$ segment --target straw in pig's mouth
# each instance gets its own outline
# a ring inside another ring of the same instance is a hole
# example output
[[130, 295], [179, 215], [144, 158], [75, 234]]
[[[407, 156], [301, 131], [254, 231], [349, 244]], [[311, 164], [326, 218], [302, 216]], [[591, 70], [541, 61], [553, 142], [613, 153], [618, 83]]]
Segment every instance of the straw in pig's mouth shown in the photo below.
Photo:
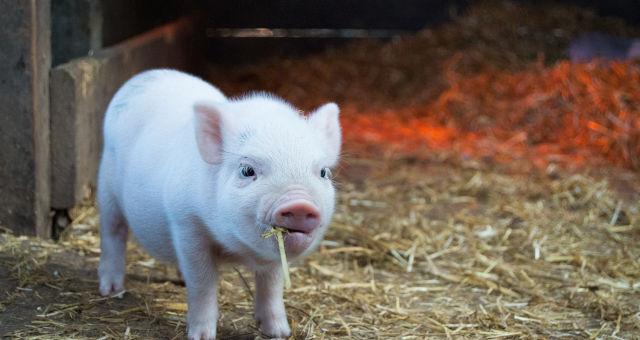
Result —
[[278, 226], [271, 226], [271, 231], [262, 235], [263, 238], [267, 238], [276, 235], [281, 259], [281, 263], [285, 281], [285, 287], [290, 290], [291, 284], [285, 250], [284, 246], [283, 233], [289, 233], [288, 229]]

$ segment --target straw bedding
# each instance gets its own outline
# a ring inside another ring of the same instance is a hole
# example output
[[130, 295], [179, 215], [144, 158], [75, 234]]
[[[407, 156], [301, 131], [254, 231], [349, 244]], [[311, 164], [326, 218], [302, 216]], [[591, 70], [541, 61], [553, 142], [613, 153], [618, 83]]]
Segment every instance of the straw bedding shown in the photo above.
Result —
[[[636, 34], [617, 20], [599, 18], [589, 11], [562, 6], [530, 7], [505, 1], [478, 4], [446, 26], [388, 43], [365, 42], [301, 60], [280, 60], [227, 72], [211, 67], [210, 78], [230, 95], [253, 88], [273, 91], [306, 110], [331, 99], [341, 106], [345, 140], [345, 155], [336, 177], [339, 194], [334, 220], [322, 246], [308, 259], [290, 264], [292, 288], [284, 293], [294, 339], [328, 339], [335, 338], [384, 339], [460, 338], [495, 339], [545, 338], [634, 339], [640, 332], [640, 177], [637, 172], [640, 107], [638, 62], [570, 64], [559, 60], [568, 40], [582, 29], [602, 29], [621, 34]], [[172, 267], [152, 260], [134, 241], [128, 245], [126, 292], [119, 297], [99, 297], [95, 270], [99, 256], [98, 213], [91, 201], [70, 211], [73, 221], [57, 242], [17, 237], [5, 230], [0, 235], [0, 328], [8, 338], [172, 339], [185, 337], [186, 291]], [[262, 338], [252, 319], [252, 277], [243, 268], [224, 269], [219, 296], [219, 337], [226, 339]], [[517, 18], [526, 12], [531, 21], [524, 35], [513, 37], [513, 32], [523, 32]]]

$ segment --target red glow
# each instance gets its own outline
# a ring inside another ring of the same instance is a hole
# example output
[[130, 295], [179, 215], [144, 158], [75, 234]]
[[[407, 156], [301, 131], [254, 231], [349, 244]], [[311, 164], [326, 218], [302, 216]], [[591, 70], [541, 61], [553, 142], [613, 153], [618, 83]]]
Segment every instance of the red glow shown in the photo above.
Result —
[[532, 158], [534, 163], [544, 167], [552, 161], [581, 162], [602, 158], [612, 163], [640, 169], [640, 64], [631, 62], [609, 62], [596, 61], [577, 65], [562, 61], [548, 68], [537, 68], [515, 73], [504, 71], [488, 71], [472, 77], [449, 76], [450, 85], [437, 99], [424, 106], [413, 106], [385, 112], [362, 112], [353, 107], [344, 108], [343, 123], [346, 137], [358, 141], [383, 143], [408, 150], [450, 150], [478, 157], [489, 157], [498, 161], [510, 161], [517, 158]]

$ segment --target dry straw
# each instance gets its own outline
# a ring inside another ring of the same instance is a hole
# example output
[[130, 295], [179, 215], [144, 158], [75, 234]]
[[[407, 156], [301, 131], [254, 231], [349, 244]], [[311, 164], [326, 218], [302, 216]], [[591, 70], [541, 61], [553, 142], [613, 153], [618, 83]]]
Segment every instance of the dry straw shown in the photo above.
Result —
[[[591, 338], [632, 339], [640, 330], [640, 247], [640, 200], [638, 196], [639, 175], [617, 171], [616, 181], [595, 175], [501, 170], [472, 161], [460, 163], [452, 159], [436, 163], [412, 164], [413, 158], [389, 157], [385, 159], [353, 159], [337, 176], [342, 179], [335, 219], [320, 249], [305, 260], [290, 267], [293, 285], [284, 298], [295, 339], [321, 339], [350, 337], [364, 339], [393, 338]], [[100, 252], [96, 210], [89, 206], [73, 213], [75, 217], [87, 212], [66, 231], [59, 242], [43, 241], [2, 233], [0, 251], [1, 268], [7, 273], [6, 293], [0, 301], [4, 316], [2, 329], [8, 329], [11, 338], [181, 338], [185, 333], [186, 293], [172, 267], [157, 263], [132, 242], [128, 248], [126, 292], [119, 297], [99, 297], [95, 270]], [[252, 317], [252, 279], [246, 286], [234, 270], [225, 269], [220, 279], [220, 337], [259, 336]], [[242, 277], [251, 276], [241, 269]]]
[[278, 246], [281, 259], [281, 264], [284, 277], [285, 281], [285, 289], [291, 289], [291, 283], [286, 255], [283, 238], [283, 233], [288, 233], [288, 230], [285, 228], [277, 226], [272, 226], [270, 232], [260, 235], [264, 238], [268, 238], [276, 234]]
[[[640, 333], [640, 176], [624, 169], [588, 167], [604, 160], [633, 168], [638, 135], [638, 63], [583, 64], [556, 63], [569, 39], [582, 30], [605, 30], [615, 34], [640, 36], [637, 31], [614, 19], [604, 19], [587, 10], [553, 4], [531, 6], [505, 1], [476, 4], [448, 25], [386, 44], [366, 43], [299, 60], [287, 60], [235, 70], [211, 68], [211, 78], [229, 94], [256, 88], [271, 90], [307, 109], [331, 99], [340, 103], [347, 153], [337, 174], [339, 193], [335, 217], [320, 248], [306, 260], [291, 264], [292, 289], [284, 296], [293, 339], [532, 339], [578, 338], [585, 339], [635, 339]], [[91, 204], [72, 210], [73, 222], [57, 242], [15, 236], [3, 229], [0, 236], [0, 329], [11, 339], [177, 339], [185, 337], [186, 290], [172, 267], [155, 261], [133, 242], [128, 245], [126, 291], [115, 297], [98, 296], [96, 270], [100, 252], [97, 211]], [[263, 338], [253, 321], [252, 280], [243, 280], [251, 273], [223, 270], [219, 286], [219, 338]]]

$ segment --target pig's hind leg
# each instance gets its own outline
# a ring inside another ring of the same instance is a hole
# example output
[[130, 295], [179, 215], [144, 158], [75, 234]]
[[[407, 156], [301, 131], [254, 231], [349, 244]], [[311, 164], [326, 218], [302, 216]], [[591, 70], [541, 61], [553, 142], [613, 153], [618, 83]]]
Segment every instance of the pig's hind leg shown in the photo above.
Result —
[[104, 296], [123, 290], [125, 271], [125, 259], [126, 245], [128, 234], [128, 227], [124, 217], [113, 196], [109, 194], [106, 190], [98, 190], [98, 200], [100, 208], [100, 219], [101, 253], [98, 271], [100, 283], [99, 293]]

